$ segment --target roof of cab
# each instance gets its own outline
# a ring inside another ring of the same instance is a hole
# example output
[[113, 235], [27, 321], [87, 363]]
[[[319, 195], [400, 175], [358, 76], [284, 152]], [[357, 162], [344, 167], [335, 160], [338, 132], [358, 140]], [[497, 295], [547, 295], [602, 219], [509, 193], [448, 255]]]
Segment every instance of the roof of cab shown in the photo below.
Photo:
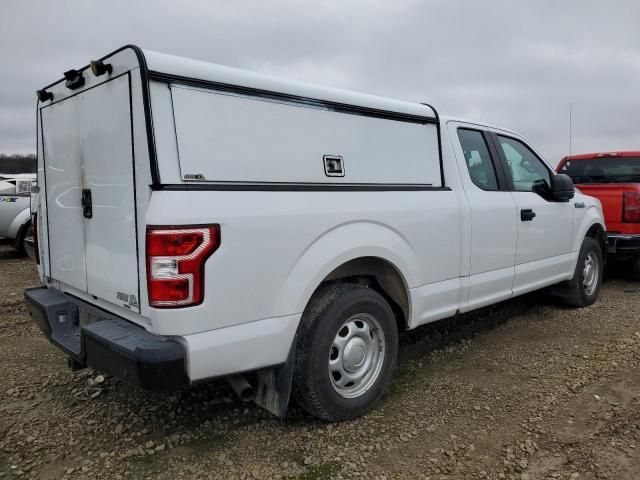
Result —
[[571, 160], [582, 160], [598, 158], [623, 157], [635, 157], [640, 156], [640, 151], [610, 151], [608, 152], [599, 152], [593, 153], [577, 154], [563, 157], [560, 161]]
[[497, 130], [500, 131], [517, 136], [520, 136], [518, 132], [486, 122], [466, 119], [457, 117], [443, 115], [439, 117], [442, 124], [453, 122], [476, 126], [481, 128]]
[[168, 76], [243, 87], [253, 89], [330, 102], [434, 119], [438, 118], [435, 109], [428, 105], [397, 100], [291, 80], [257, 73], [250, 71], [147, 50], [143, 50], [148, 69], [151, 74], [160, 73]]

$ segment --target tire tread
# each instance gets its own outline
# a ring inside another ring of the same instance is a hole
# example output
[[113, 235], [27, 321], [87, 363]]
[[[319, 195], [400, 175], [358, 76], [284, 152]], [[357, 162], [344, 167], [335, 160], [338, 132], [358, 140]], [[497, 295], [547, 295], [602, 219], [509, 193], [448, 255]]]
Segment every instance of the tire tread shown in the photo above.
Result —
[[[327, 408], [327, 404], [321, 397], [321, 392], [318, 387], [318, 375], [325, 373], [315, 371], [311, 359], [313, 343], [317, 336], [322, 322], [327, 321], [324, 317], [337, 302], [355, 302], [363, 300], [374, 301], [387, 311], [393, 321], [393, 312], [384, 298], [377, 292], [365, 286], [345, 283], [330, 283], [321, 287], [315, 292], [303, 314], [297, 334], [296, 356], [293, 383], [293, 397], [297, 404], [310, 414], [323, 420], [332, 422], [348, 420], [358, 417], [370, 409], [372, 405], [365, 405], [351, 409], [341, 409]], [[387, 350], [391, 356], [391, 370], [395, 364], [395, 358], [397, 354], [397, 333], [394, 322], [393, 326], [395, 334], [390, 340], [396, 344], [391, 348], [387, 345]]]
[[[569, 282], [567, 294], [563, 298], [564, 304], [570, 307], [577, 308], [583, 308], [592, 304], [596, 301], [602, 281], [603, 269], [603, 256], [599, 243], [593, 238], [589, 237], [585, 237], [581, 247], [573, 277]], [[581, 267], [587, 254], [591, 250], [595, 250], [598, 256], [599, 266], [600, 270], [599, 275], [599, 284], [593, 296], [589, 297], [586, 295], [582, 287]]]

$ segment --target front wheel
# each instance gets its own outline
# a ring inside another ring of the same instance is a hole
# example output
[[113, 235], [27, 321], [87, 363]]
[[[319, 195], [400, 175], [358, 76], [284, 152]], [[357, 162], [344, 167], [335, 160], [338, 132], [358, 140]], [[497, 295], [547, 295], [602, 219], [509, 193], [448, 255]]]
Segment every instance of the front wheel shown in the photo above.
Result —
[[570, 280], [568, 296], [566, 297], [566, 302], [569, 306], [578, 307], [585, 307], [591, 305], [597, 300], [603, 276], [603, 257], [601, 249], [597, 241], [591, 237], [586, 237], [582, 244], [573, 278]]
[[11, 246], [21, 254], [26, 254], [27, 252], [25, 248], [25, 244], [24, 242], [28, 235], [32, 235], [32, 231], [31, 222], [26, 223], [19, 231], [16, 239], [12, 242]]
[[356, 418], [371, 409], [387, 390], [396, 362], [398, 347], [398, 334], [394, 315], [388, 303], [379, 293], [367, 287], [349, 284], [333, 284], [321, 288], [313, 297], [303, 315], [298, 333], [298, 341], [295, 364], [293, 392], [297, 403], [309, 413], [327, 421], [341, 421]]

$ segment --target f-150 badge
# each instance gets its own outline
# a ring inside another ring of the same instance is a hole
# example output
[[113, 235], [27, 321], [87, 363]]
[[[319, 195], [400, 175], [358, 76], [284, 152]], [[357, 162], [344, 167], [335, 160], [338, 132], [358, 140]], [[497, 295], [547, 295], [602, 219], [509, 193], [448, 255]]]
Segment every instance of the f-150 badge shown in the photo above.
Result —
[[125, 293], [119, 292], [117, 292], [117, 298], [121, 301], [127, 304], [126, 307], [129, 307], [138, 308], [138, 302], [136, 296], [132, 294], [130, 295]]

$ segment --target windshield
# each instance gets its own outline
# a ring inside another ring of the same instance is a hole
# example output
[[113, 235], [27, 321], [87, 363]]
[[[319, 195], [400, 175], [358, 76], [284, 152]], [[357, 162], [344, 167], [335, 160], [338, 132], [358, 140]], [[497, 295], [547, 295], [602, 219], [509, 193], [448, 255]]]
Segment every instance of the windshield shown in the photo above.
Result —
[[640, 182], [640, 157], [604, 157], [600, 158], [575, 160], [567, 160], [561, 167], [560, 172], [569, 175], [576, 184], [601, 183], [633, 183]]

